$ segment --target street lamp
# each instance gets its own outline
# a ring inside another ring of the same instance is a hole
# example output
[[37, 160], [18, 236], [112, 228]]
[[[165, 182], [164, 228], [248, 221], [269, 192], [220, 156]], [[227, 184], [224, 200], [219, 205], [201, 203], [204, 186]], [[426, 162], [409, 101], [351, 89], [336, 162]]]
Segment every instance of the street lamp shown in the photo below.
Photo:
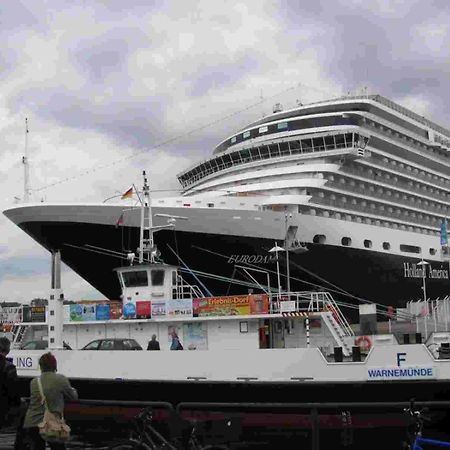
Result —
[[425, 303], [427, 299], [426, 290], [426, 266], [431, 265], [428, 262], [423, 260], [423, 257], [421, 261], [422, 262], [417, 263], [417, 266], [421, 266], [422, 270], [422, 274], [423, 284], [422, 289], [423, 291], [424, 301]]
[[276, 257], [277, 273], [278, 288], [279, 296], [280, 298], [281, 293], [281, 289], [280, 274], [279, 265], [278, 252], [283, 251], [285, 250], [282, 247], [278, 246], [277, 242], [275, 242], [275, 246], [268, 251], [271, 253], [275, 253]]

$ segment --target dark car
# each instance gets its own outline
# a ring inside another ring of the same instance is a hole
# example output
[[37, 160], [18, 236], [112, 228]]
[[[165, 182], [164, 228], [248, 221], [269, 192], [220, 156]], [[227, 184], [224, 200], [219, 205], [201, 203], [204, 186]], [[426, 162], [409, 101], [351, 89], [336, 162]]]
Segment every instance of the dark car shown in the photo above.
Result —
[[48, 341], [46, 340], [36, 340], [34, 341], [29, 341], [23, 344], [21, 347], [22, 350], [43, 350], [48, 348]]
[[[23, 350], [44, 350], [48, 348], [48, 341], [46, 340], [36, 340], [34, 341], [29, 341], [23, 344], [20, 349]], [[67, 350], [71, 350], [71, 348], [67, 343], [63, 342], [63, 348]]]
[[91, 342], [82, 348], [82, 350], [142, 350], [142, 348], [134, 339], [124, 338], [125, 339], [117, 338], [112, 339], [99, 339]]

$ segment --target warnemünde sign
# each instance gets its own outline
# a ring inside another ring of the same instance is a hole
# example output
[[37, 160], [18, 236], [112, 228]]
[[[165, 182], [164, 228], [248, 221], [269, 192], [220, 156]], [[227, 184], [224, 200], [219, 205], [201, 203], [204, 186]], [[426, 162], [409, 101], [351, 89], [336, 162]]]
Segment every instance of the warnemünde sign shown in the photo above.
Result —
[[367, 380], [381, 380], [424, 379], [430, 379], [437, 378], [433, 366], [419, 366], [409, 367], [399, 367], [367, 368]]
[[438, 279], [449, 278], [448, 270], [444, 269], [432, 269], [431, 265], [427, 265], [428, 269], [416, 265], [418, 264], [403, 263], [404, 273], [404, 278], [423, 278]]

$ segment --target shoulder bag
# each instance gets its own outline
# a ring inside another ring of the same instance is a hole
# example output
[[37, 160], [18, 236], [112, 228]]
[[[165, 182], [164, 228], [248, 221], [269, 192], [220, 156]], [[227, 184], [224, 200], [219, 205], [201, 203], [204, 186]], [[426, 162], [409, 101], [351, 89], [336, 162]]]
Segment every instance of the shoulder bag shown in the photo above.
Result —
[[46, 441], [50, 443], [64, 443], [69, 441], [71, 428], [65, 423], [64, 417], [60, 418], [49, 410], [46, 398], [44, 394], [40, 377], [37, 380], [40, 393], [45, 409], [43, 420], [38, 426], [41, 437]]

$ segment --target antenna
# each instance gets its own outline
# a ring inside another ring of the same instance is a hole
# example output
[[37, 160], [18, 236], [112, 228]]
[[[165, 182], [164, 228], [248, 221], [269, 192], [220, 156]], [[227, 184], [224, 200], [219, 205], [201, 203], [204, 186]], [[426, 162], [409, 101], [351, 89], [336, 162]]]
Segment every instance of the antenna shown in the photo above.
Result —
[[263, 89], [261, 88], [260, 96], [261, 108], [261, 115], [263, 119], [265, 117], [264, 110], [264, 104]]
[[28, 132], [29, 134], [28, 125], [28, 120], [29, 119], [25, 118], [25, 143], [24, 156], [22, 157], [22, 161], [24, 168], [24, 202], [29, 202], [31, 197], [30, 178], [29, 173], [28, 150]]
[[141, 219], [140, 236], [139, 259], [140, 264], [144, 263], [144, 259], [149, 260], [151, 264], [156, 262], [157, 250], [154, 243], [151, 206], [150, 191], [145, 171], [143, 171], [144, 184], [143, 187], [143, 198], [141, 201]]

